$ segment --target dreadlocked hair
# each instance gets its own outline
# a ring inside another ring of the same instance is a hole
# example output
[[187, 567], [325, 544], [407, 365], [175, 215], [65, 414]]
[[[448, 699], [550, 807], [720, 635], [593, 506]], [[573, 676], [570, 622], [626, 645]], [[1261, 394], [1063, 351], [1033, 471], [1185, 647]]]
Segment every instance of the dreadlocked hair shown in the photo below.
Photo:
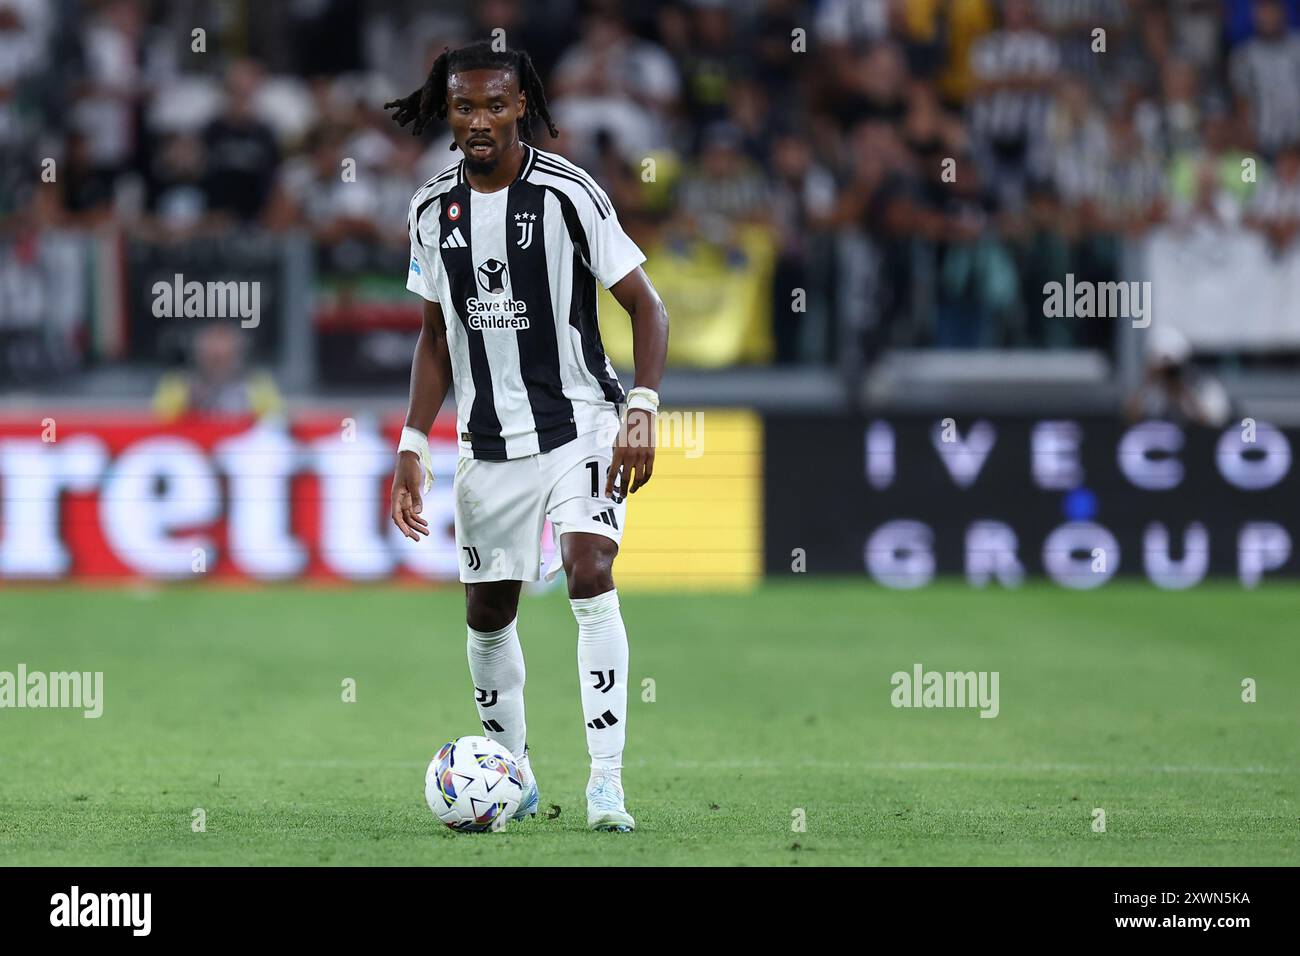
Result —
[[447, 81], [450, 74], [479, 69], [507, 70], [514, 73], [526, 98], [526, 109], [519, 121], [521, 138], [531, 141], [534, 121], [541, 121], [553, 139], [559, 135], [550, 115], [542, 82], [527, 51], [511, 49], [495, 51], [490, 42], [483, 41], [453, 50], [447, 48], [436, 58], [422, 87], [404, 97], [384, 104], [384, 109], [394, 110], [392, 118], [401, 126], [412, 124], [411, 133], [419, 136], [434, 119], [445, 119], [447, 115]]

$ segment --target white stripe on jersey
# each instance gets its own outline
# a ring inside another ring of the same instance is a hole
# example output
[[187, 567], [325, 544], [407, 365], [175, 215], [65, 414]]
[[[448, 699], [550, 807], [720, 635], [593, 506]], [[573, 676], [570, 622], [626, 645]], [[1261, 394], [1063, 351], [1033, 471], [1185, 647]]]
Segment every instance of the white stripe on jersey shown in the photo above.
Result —
[[[515, 334], [482, 334], [489, 367], [496, 414], [502, 425], [506, 458], [517, 458], [537, 454], [539, 450], [536, 427], [522, 373], [520, 353]], [[473, 193], [470, 213], [471, 247], [476, 267], [475, 281], [480, 300], [490, 301], [490, 294], [485, 290], [479, 274], [487, 263], [507, 264], [506, 211], [509, 188], [489, 194]], [[502, 295], [508, 300], [514, 298], [514, 285], [507, 266], [501, 273], [506, 280]]]

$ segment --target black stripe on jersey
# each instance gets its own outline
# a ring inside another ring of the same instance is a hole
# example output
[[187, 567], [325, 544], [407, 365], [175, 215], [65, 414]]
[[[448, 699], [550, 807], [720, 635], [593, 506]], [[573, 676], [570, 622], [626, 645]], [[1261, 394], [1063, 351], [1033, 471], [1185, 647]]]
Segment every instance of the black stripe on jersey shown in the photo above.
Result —
[[428, 188], [438, 183], [449, 180], [458, 174], [458, 164], [454, 164], [448, 167], [424, 184], [424, 188]]
[[542, 161], [553, 168], [558, 169], [577, 177], [579, 181], [588, 187], [588, 193], [605, 212], [614, 212], [614, 207], [610, 207], [610, 202], [599, 186], [595, 185], [595, 179], [591, 178], [591, 174], [581, 167], [574, 165], [562, 156], [553, 154], [549, 156], [538, 156]]
[[525, 159], [521, 166], [520, 172], [516, 175], [515, 182], [525, 179], [538, 158], [540, 154], [536, 148], [526, 144], [522, 144], [525, 151]]
[[543, 186], [557, 197], [574, 250], [571, 300], [569, 314], [569, 324], [579, 330], [585, 366], [600, 385], [605, 400], [620, 405], [624, 400], [624, 393], [617, 379], [609, 374], [606, 357], [600, 337], [597, 319], [597, 298], [596, 279], [585, 264], [590, 261], [589, 245], [575, 206], [570, 198], [561, 190], [553, 186]]
[[592, 196], [598, 206], [607, 214], [613, 211], [608, 200], [593, 178], [586, 171], [557, 155], [538, 156], [548, 167], [560, 170], [578, 178], [587, 188], [588, 193]]
[[[467, 300], [477, 295], [470, 237], [470, 188], [459, 183], [443, 195], [447, 200], [440, 205], [440, 235], [449, 235], [453, 228], [459, 228], [466, 245], [439, 249], [450, 286], [453, 305], [461, 321], [466, 338], [475, 393], [467, 426], [470, 432], [474, 459], [506, 460], [506, 447], [495, 406], [490, 365], [487, 358], [482, 331], [469, 328]], [[446, 213], [451, 204], [458, 204], [460, 211], [458, 219], [452, 222]]]
[[506, 212], [506, 245], [512, 297], [526, 303], [529, 328], [516, 330], [520, 369], [534, 420], [540, 452], [546, 452], [577, 438], [573, 404], [563, 392], [544, 236], [544, 210], [546, 189], [532, 184], [516, 183], [508, 192]]
[[602, 219], [607, 218], [608, 212], [605, 205], [593, 183], [590, 183], [575, 173], [544, 157], [539, 156], [535, 165], [536, 170], [540, 173], [566, 179], [579, 184], [586, 190]]
[[420, 240], [420, 236], [418, 228], [421, 217], [428, 206], [442, 199], [445, 193], [441, 193], [425, 200], [417, 209], [415, 214], [413, 230], [418, 242]]

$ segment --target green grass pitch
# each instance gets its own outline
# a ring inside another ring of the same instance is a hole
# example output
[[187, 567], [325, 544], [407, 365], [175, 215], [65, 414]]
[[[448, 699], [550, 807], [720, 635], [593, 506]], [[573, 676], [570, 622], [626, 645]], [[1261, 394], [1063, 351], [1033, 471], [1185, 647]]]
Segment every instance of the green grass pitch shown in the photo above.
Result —
[[[1227, 583], [1176, 594], [1119, 582], [1085, 594], [1040, 584], [1011, 592], [947, 583], [916, 592], [889, 592], [857, 580], [768, 584], [748, 595], [625, 595], [622, 602], [632, 646], [625, 784], [640, 829], [631, 835], [589, 833], [584, 826], [585, 745], [578, 695], [574, 620], [560, 592], [523, 598], [520, 627], [527, 660], [529, 734], [546, 814], [496, 834], [457, 835], [437, 824], [423, 802], [423, 769], [441, 741], [479, 731], [465, 659], [462, 594], [457, 590], [299, 588], [92, 590], [25, 588], [0, 590], [0, 669], [103, 671], [105, 712], [98, 721], [67, 710], [0, 710], [0, 864], [77, 865], [851, 864], [1246, 865], [1300, 863], [1300, 636], [1296, 617], [1300, 588], [1275, 584], [1250, 593]], [[1001, 715], [983, 720], [972, 710], [894, 709], [889, 676], [917, 662], [936, 670], [998, 670]], [[1257, 680], [1258, 702], [1242, 702], [1241, 681]], [[1106, 811], [1106, 832], [1092, 831], [1093, 808]], [[356, 680], [356, 702], [342, 701], [343, 679]], [[206, 832], [192, 832], [194, 809], [206, 811]], [[806, 833], [792, 829], [799, 809], [806, 815]], [[654, 702], [643, 701], [645, 679], [653, 680]]]

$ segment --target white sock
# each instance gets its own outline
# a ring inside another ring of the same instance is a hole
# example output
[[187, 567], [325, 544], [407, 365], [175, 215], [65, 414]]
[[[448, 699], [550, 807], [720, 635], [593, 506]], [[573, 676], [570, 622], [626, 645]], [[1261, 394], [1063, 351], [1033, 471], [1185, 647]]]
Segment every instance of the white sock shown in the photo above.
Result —
[[516, 628], [517, 619], [499, 631], [484, 633], [468, 627], [467, 652], [470, 672], [474, 683], [476, 704], [485, 735], [507, 747], [516, 758], [523, 757], [526, 739], [524, 703], [525, 664]]
[[578, 664], [584, 720], [593, 776], [605, 774], [621, 787], [622, 754], [624, 749], [627, 711], [627, 694], [628, 642], [616, 591], [612, 590], [596, 597], [571, 599], [571, 605], [578, 624]]

